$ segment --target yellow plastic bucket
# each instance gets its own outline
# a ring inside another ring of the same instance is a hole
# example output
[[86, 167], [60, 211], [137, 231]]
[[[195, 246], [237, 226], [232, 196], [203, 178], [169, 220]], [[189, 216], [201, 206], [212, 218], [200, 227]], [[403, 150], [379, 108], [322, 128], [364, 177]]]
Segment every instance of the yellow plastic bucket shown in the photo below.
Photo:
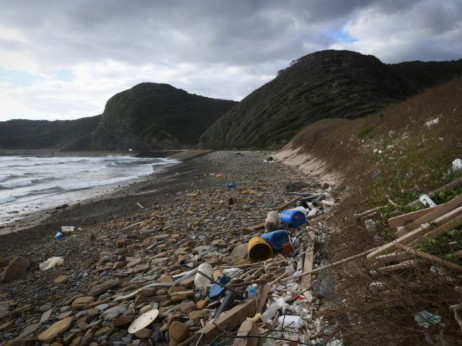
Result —
[[273, 252], [272, 248], [263, 238], [259, 237], [254, 237], [249, 240], [248, 245], [248, 252], [247, 250], [248, 257], [251, 262], [256, 262], [265, 260], [273, 257]]

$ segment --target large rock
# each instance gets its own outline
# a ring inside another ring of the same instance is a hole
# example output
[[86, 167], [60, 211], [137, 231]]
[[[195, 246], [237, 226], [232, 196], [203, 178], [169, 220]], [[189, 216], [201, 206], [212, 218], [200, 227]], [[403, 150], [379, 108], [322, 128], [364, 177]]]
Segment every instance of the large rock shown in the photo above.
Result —
[[46, 330], [39, 335], [38, 338], [41, 341], [49, 341], [59, 336], [65, 332], [71, 325], [73, 320], [73, 317], [69, 317], [55, 323]]
[[23, 257], [19, 256], [14, 258], [9, 262], [9, 265], [5, 268], [0, 277], [0, 281], [6, 282], [10, 282], [12, 281], [17, 277], [25, 273], [28, 268], [30, 264], [29, 260]]
[[169, 328], [169, 335], [170, 339], [174, 340], [175, 342], [180, 343], [188, 338], [189, 334], [189, 327], [185, 324], [181, 322], [177, 321], [173, 321]]

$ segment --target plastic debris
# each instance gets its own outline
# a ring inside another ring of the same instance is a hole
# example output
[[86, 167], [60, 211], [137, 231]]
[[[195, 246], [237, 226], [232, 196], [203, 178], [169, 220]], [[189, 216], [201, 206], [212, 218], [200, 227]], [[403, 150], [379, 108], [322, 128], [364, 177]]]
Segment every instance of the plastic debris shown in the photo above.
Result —
[[441, 324], [442, 317], [437, 314], [433, 314], [425, 310], [415, 314], [414, 319], [420, 327], [429, 328], [430, 326], [439, 325]]
[[62, 265], [64, 263], [64, 259], [61, 257], [52, 257], [50, 258], [49, 258], [44, 262], [39, 265], [39, 269], [43, 271], [51, 269], [55, 267], [56, 266]]
[[455, 159], [452, 163], [452, 169], [455, 170], [462, 170], [462, 159]]

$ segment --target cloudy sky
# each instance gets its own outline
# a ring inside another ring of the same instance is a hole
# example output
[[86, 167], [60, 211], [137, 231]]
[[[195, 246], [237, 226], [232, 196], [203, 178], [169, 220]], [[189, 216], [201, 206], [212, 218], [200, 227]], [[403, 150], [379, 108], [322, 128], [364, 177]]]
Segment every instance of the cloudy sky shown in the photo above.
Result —
[[195, 94], [224, 99], [240, 100], [254, 90], [274, 78], [279, 70], [288, 66], [292, 60], [317, 51], [327, 49], [346, 49], [374, 55], [387, 64], [418, 59], [424, 61], [456, 60], [462, 58], [462, 0], [457, 0], [0, 0], [0, 121], [16, 118], [62, 120], [102, 114], [107, 99], [116, 93], [145, 81], [169, 84]]

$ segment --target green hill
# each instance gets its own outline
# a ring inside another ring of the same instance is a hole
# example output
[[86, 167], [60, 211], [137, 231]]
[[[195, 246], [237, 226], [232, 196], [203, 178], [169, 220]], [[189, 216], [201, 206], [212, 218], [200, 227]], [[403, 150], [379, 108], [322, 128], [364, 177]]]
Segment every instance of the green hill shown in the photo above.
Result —
[[431, 86], [462, 74], [462, 60], [454, 62], [412, 62], [393, 65], [386, 65], [373, 56], [347, 51], [326, 50], [314, 53], [303, 57], [292, 63], [290, 67], [280, 71], [276, 78], [253, 92], [211, 126], [200, 138], [200, 146], [213, 149], [234, 148], [278, 148], [283, 146], [308, 124], [327, 118], [338, 118], [355, 119], [375, 112], [389, 104], [401, 101]]
[[80, 140], [83, 144], [85, 137], [88, 141], [91, 134], [95, 129], [102, 116], [94, 116], [75, 120], [63, 121], [47, 121], [43, 120], [39, 121], [27, 120], [11, 120], [4, 122], [0, 122], [0, 149], [61, 149], [76, 141]]
[[191, 94], [166, 84], [143, 83], [115, 95], [108, 100], [101, 120], [92, 138], [96, 148], [107, 150], [126, 150], [131, 147], [137, 150], [162, 149], [173, 149], [193, 147], [198, 141], [201, 134], [237, 102], [231, 101], [219, 100]]

